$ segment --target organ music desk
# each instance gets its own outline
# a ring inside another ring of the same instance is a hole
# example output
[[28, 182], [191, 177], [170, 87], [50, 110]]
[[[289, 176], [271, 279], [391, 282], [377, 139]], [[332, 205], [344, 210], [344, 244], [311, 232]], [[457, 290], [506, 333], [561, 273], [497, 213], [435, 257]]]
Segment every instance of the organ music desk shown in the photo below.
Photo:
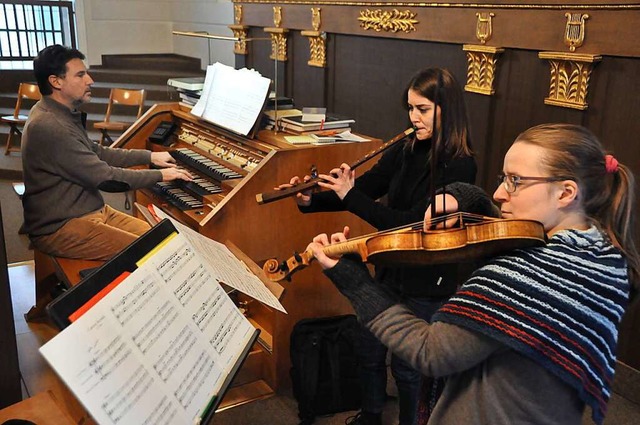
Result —
[[[143, 205], [154, 204], [175, 218], [206, 236], [221, 242], [230, 241], [260, 266], [268, 258], [288, 259], [296, 251], [303, 251], [314, 236], [320, 233], [340, 231], [348, 224], [354, 236], [372, 232], [372, 228], [360, 219], [346, 212], [305, 214], [299, 212], [293, 199], [286, 199], [259, 206], [255, 194], [272, 191], [278, 184], [288, 182], [292, 176], [309, 174], [311, 165], [315, 165], [319, 172], [327, 172], [344, 162], [351, 163], [380, 146], [381, 141], [315, 146], [294, 146], [284, 140], [283, 135], [263, 130], [254, 139], [232, 137], [190, 113], [190, 108], [180, 103], [155, 105], [111, 146], [123, 148], [143, 148], [157, 151], [165, 149], [172, 151], [179, 164], [197, 176], [198, 185], [178, 185], [160, 184], [153, 188], [135, 191], [135, 201]], [[294, 275], [292, 281], [283, 283], [285, 291], [280, 300], [289, 314], [284, 314], [245, 297], [240, 299], [248, 309], [248, 317], [261, 331], [260, 343], [256, 343], [221, 405], [222, 409], [268, 396], [290, 386], [289, 337], [294, 324], [302, 318], [328, 316], [352, 312], [351, 307], [321, 272], [319, 266], [315, 265]], [[177, 126], [171, 137], [171, 147], [149, 143], [148, 138], [161, 121], [171, 121]], [[362, 172], [372, 165], [367, 163], [357, 170]]]

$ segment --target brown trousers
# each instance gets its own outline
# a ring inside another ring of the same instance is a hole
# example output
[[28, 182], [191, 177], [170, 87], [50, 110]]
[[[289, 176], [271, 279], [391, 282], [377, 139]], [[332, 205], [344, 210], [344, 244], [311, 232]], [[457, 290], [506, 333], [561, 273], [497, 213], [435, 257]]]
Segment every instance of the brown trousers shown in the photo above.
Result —
[[126, 247], [138, 237], [151, 228], [146, 222], [105, 205], [102, 209], [70, 220], [58, 230], [52, 234], [32, 238], [33, 245], [43, 252], [60, 257], [99, 260], [108, 260]]

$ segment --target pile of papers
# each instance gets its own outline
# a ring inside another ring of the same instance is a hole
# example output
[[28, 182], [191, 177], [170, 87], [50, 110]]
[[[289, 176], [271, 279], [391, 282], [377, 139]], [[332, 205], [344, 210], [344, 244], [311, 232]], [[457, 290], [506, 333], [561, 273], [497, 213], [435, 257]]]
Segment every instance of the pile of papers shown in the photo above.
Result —
[[201, 96], [191, 111], [192, 114], [239, 134], [246, 136], [253, 128], [260, 116], [267, 98], [270, 81], [255, 70], [250, 70], [245, 68], [238, 70], [220, 63], [216, 63], [208, 66]]

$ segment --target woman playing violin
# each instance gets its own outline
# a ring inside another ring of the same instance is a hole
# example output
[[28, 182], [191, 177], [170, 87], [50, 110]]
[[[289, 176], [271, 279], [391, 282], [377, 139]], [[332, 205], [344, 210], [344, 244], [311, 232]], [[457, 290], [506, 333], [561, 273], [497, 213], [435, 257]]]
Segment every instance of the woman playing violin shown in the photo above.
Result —
[[[589, 405], [594, 423], [601, 424], [605, 415], [614, 371], [618, 326], [631, 294], [638, 290], [638, 256], [632, 237], [634, 178], [628, 168], [604, 152], [596, 137], [584, 127], [565, 124], [536, 126], [522, 133], [507, 152], [499, 185], [493, 196], [501, 205], [502, 215], [507, 218], [539, 220], [549, 237], [547, 246], [517, 250], [491, 260], [472, 275], [448, 302], [435, 313], [431, 325], [418, 318], [383, 286], [375, 283], [361, 263], [345, 257], [338, 261], [323, 254], [322, 247], [330, 242], [326, 235], [317, 236], [309, 247], [340, 291], [351, 300], [361, 322], [396, 354], [428, 376], [445, 377], [444, 387], [428, 418], [421, 415], [422, 423], [445, 425], [452, 424], [582, 424], [583, 409]], [[345, 234], [334, 234], [331, 240], [344, 240]]]
[[[318, 185], [329, 190], [317, 193], [299, 193], [296, 199], [301, 212], [341, 211], [347, 210], [366, 221], [380, 231], [421, 221], [428, 204], [430, 184], [433, 172], [437, 187], [457, 181], [474, 183], [477, 169], [472, 153], [462, 89], [447, 70], [432, 68], [420, 71], [412, 78], [403, 94], [403, 103], [407, 107], [410, 120], [416, 131], [412, 139], [389, 148], [372, 168], [357, 178], [347, 163], [319, 177], [325, 181]], [[453, 293], [459, 282], [453, 267], [432, 267], [407, 268], [377, 267], [377, 277], [379, 281], [393, 289], [418, 316], [428, 320], [433, 312]], [[364, 329], [359, 344], [362, 369], [361, 379], [363, 389], [362, 412], [354, 423], [379, 425], [386, 397], [386, 347]], [[390, 366], [397, 384], [400, 404], [400, 425], [414, 425], [420, 374], [403, 361], [394, 357]], [[437, 118], [439, 138], [438, 165], [435, 171], [431, 169], [430, 153], [436, 94], [438, 95]], [[291, 178], [290, 184], [280, 185], [281, 190], [301, 182], [298, 176]], [[386, 195], [386, 204], [376, 201]]]

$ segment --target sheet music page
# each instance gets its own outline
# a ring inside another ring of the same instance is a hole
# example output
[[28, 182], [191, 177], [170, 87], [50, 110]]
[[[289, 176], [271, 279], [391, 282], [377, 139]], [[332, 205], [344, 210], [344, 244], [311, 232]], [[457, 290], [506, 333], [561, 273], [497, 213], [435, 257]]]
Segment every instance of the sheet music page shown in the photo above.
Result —
[[195, 106], [192, 108], [191, 113], [197, 116], [202, 117], [207, 104], [207, 100], [211, 91], [215, 75], [216, 67], [213, 65], [208, 65], [206, 71], [204, 86], [199, 99]]
[[41, 348], [41, 352], [99, 424], [157, 424], [196, 423], [214, 394], [218, 393], [226, 377], [249, 341], [254, 330], [202, 264], [202, 260], [186, 240], [176, 234], [135, 271], [86, 313]]
[[261, 112], [270, 84], [270, 80], [260, 75], [257, 71], [245, 69], [238, 70], [220, 63], [216, 63], [207, 67], [207, 71], [204, 88], [199, 101], [192, 109], [191, 113], [240, 134], [247, 135], [251, 130]]
[[226, 246], [203, 235], [182, 224], [166, 214], [160, 209], [154, 206], [155, 213], [160, 219], [168, 218], [179, 232], [188, 239], [194, 247], [203, 257], [210, 268], [210, 272], [218, 282], [222, 282], [231, 287], [261, 302], [286, 314], [287, 312], [278, 299], [263, 283], [260, 279], [247, 269], [243, 262], [237, 259]]

